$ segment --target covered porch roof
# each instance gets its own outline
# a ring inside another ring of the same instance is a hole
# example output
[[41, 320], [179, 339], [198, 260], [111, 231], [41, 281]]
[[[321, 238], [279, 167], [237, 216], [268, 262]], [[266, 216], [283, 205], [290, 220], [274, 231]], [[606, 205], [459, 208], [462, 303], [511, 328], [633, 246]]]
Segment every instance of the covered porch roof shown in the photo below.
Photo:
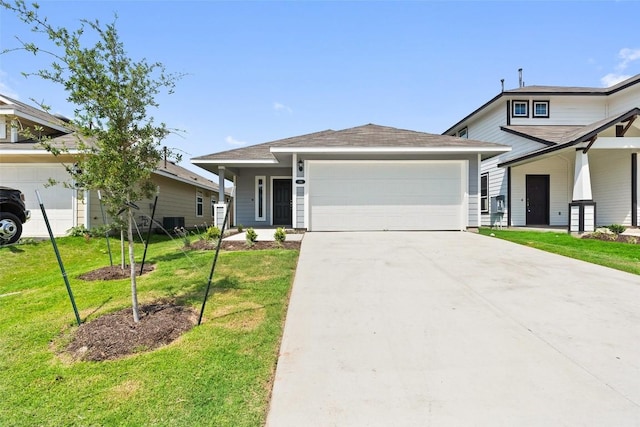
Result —
[[589, 150], [600, 134], [619, 124], [626, 124], [623, 133], [627, 132], [631, 126], [638, 128], [639, 123], [635, 122], [636, 117], [640, 114], [640, 108], [636, 107], [626, 112], [583, 126], [502, 126], [502, 130], [537, 142], [541, 142], [548, 146], [535, 151], [510, 159], [498, 164], [498, 167], [516, 166], [534, 161], [557, 154], [562, 151], [573, 151], [576, 146], [583, 145], [585, 152]]

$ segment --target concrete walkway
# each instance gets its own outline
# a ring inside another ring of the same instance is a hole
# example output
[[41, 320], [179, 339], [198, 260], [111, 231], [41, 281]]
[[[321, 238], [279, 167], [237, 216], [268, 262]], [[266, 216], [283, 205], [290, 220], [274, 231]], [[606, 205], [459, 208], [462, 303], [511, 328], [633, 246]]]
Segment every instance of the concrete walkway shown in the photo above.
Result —
[[267, 423], [268, 427], [311, 426], [640, 426], [640, 277], [470, 233], [416, 233], [382, 232], [378, 233], [307, 233], [304, 240], [287, 317]]

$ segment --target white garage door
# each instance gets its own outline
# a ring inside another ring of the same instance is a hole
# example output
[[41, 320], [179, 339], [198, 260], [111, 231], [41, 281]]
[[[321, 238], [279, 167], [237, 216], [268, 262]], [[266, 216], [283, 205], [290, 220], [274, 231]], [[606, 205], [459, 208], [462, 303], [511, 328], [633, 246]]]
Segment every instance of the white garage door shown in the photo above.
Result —
[[64, 187], [61, 183], [54, 186], [45, 187], [50, 178], [60, 181], [68, 181], [69, 176], [62, 165], [24, 163], [22, 164], [0, 164], [0, 185], [19, 189], [24, 193], [26, 200], [26, 206], [31, 212], [31, 219], [23, 227], [23, 237], [49, 237], [40, 207], [37, 200], [35, 190], [39, 190], [53, 231], [55, 236], [64, 236], [69, 228], [74, 226], [73, 213], [74, 195], [75, 191]]
[[466, 191], [467, 161], [310, 161], [308, 165], [309, 223], [309, 230], [314, 231], [416, 230], [463, 230], [466, 226]]

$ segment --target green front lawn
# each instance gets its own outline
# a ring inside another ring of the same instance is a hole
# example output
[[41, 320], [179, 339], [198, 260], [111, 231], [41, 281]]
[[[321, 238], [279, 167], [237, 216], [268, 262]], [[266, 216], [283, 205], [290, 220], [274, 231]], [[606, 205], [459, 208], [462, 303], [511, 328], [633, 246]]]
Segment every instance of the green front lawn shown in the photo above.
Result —
[[[106, 362], [74, 362], [60, 353], [76, 327], [73, 313], [50, 241], [0, 249], [0, 425], [6, 426], [116, 425], [209, 426], [260, 426], [264, 423], [290, 289], [299, 251], [287, 250], [246, 251], [221, 253], [215, 279], [201, 326], [197, 326], [169, 345], [154, 351]], [[156, 271], [138, 278], [140, 304], [160, 299], [169, 299], [200, 310], [214, 251], [181, 251], [182, 241], [157, 240], [149, 247], [148, 260], [156, 265]], [[106, 313], [128, 307], [130, 303], [129, 280], [86, 282], [76, 278], [83, 273], [109, 264], [103, 239], [61, 238], [58, 243], [82, 319], [94, 319]], [[115, 262], [119, 260], [119, 241], [111, 240]], [[137, 247], [137, 257], [142, 256], [142, 246]]]
[[635, 274], [640, 274], [640, 245], [635, 244], [577, 238], [565, 232], [546, 232], [511, 230], [500, 230], [481, 228], [480, 233], [484, 235], [489, 235], [493, 233], [495, 237], [546, 251]]

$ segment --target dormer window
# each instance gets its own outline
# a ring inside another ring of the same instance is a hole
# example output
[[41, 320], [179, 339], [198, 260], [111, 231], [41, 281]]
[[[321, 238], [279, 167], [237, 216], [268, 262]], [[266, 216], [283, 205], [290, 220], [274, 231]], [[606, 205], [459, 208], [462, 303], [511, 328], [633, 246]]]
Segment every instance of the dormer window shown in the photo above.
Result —
[[468, 138], [468, 128], [466, 127], [457, 132], [457, 136], [461, 138]]
[[528, 101], [513, 101], [512, 108], [512, 116], [521, 118], [524, 117], [524, 118], [529, 117], [528, 108]]
[[549, 101], [534, 101], [533, 104], [533, 117], [538, 118], [549, 118]]

